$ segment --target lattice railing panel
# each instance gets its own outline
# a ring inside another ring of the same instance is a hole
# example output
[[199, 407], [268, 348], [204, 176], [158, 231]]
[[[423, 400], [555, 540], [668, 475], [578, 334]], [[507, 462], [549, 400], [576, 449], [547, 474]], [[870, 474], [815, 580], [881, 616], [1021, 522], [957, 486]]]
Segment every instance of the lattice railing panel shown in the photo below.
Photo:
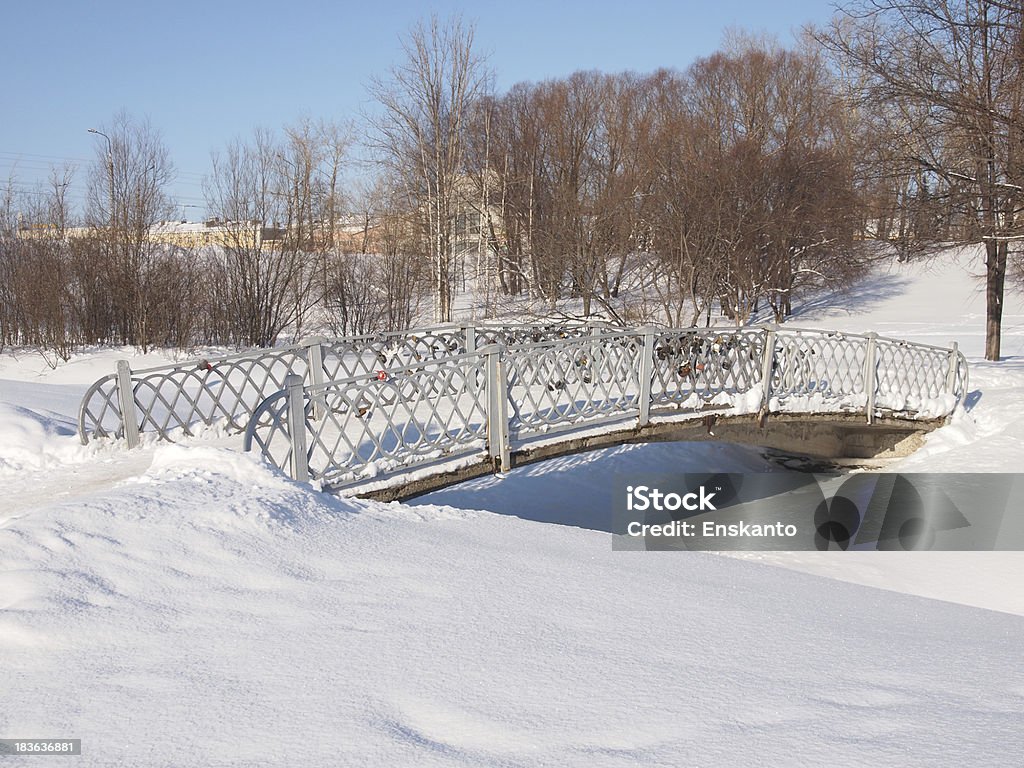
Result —
[[885, 339], [880, 339], [878, 343], [876, 372], [877, 382], [876, 406], [896, 410], [917, 409], [947, 394], [947, 381], [950, 368], [950, 350]]
[[603, 324], [593, 324], [578, 323], [574, 324], [516, 324], [500, 326], [484, 326], [475, 328], [477, 349], [487, 344], [499, 344], [505, 346], [513, 346], [581, 338], [602, 332], [604, 328]]
[[638, 411], [640, 357], [643, 352], [643, 335], [633, 333], [608, 333], [598, 336], [592, 334], [537, 344], [523, 344], [508, 348], [504, 358], [511, 416], [510, 433], [515, 437], [595, 420], [603, 417], [627, 415]]
[[655, 339], [652, 390], [652, 406], [672, 404], [677, 406], [688, 405], [695, 408], [724, 395], [744, 394], [760, 381], [765, 334], [759, 330], [694, 329], [662, 333]]
[[466, 352], [465, 330], [460, 327], [445, 327], [414, 332], [399, 332], [326, 341], [323, 346], [323, 360], [324, 380], [334, 380], [372, 374]]
[[132, 378], [140, 432], [152, 431], [166, 437], [179, 428], [185, 434], [191, 434], [194, 426], [220, 424], [233, 431], [243, 431], [254, 410], [266, 396], [283, 388], [285, 377], [290, 374], [305, 375], [306, 362], [301, 350], [287, 349], [281, 351], [269, 350], [258, 356], [203, 362], [194, 366], [133, 372]]
[[[130, 372], [134, 417], [139, 433], [154, 432], [164, 439], [172, 439], [176, 433], [191, 435], [197, 425], [221, 425], [232, 431], [243, 431], [258, 404], [270, 394], [281, 389], [286, 376], [291, 373], [302, 375], [306, 372], [305, 350], [300, 347], [287, 347], [228, 357], [216, 358]], [[79, 430], [84, 443], [90, 438], [124, 434], [117, 375], [111, 375], [98, 380], [87, 392], [80, 407]]]
[[322, 365], [325, 381], [341, 379], [373, 374], [384, 365], [379, 356], [381, 342], [379, 338], [366, 336], [353, 339], [340, 339], [327, 341], [322, 346]]
[[457, 355], [391, 371], [386, 378], [362, 377], [339, 381], [308, 389], [311, 413], [318, 416], [308, 421], [309, 468], [311, 477], [337, 481], [411, 466], [421, 461], [483, 450], [487, 424], [484, 357], [476, 355]]
[[111, 374], [96, 381], [87, 391], [80, 406], [79, 417], [79, 433], [84, 443], [90, 438], [121, 437], [123, 430], [121, 409], [118, 397], [117, 375]]
[[865, 383], [865, 367], [869, 340], [862, 336], [850, 336], [836, 332], [787, 330], [778, 332], [772, 360], [771, 395], [783, 402], [790, 398], [817, 395], [824, 401], [838, 399], [861, 400], [866, 396]]

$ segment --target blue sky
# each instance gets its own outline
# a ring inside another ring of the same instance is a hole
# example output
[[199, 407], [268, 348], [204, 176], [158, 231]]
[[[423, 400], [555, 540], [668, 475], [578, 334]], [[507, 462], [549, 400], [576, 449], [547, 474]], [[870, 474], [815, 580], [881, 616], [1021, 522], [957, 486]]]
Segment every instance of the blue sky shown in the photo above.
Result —
[[[729, 26], [774, 34], [785, 44], [805, 22], [825, 23], [832, 14], [832, 3], [821, 0], [794, 0], [781, 5], [744, 0], [689, 2], [517, 0], [513, 2], [356, 2], [314, 0], [229, 2], [184, 0], [159, 4], [144, 0], [41, 0], [5, 3], [0, 44], [0, 65], [4, 74], [0, 112], [0, 180], [13, 174], [23, 188], [46, 176], [48, 164], [70, 160], [80, 166], [72, 192], [76, 201], [82, 198], [86, 165], [93, 160], [98, 138], [86, 133], [88, 127], [102, 127], [120, 110], [148, 119], [161, 131], [179, 172], [173, 193], [184, 203], [202, 205], [201, 176], [208, 171], [211, 151], [259, 126], [276, 128], [302, 117], [347, 119], [368, 107], [365, 85], [373, 75], [383, 75], [400, 57], [400, 37], [421, 17], [459, 13], [476, 24], [480, 50], [488, 54], [500, 91], [519, 81], [537, 81], [582, 69], [651, 71], [659, 67], [685, 69], [694, 59], [718, 49]], [[202, 213], [199, 208], [185, 211], [191, 219]]]

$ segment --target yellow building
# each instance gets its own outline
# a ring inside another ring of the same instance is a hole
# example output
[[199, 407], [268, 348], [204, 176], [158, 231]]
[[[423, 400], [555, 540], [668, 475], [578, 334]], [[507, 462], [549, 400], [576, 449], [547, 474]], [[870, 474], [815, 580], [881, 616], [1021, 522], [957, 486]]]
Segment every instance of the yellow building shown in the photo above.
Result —
[[[208, 246], [234, 247], [255, 247], [267, 241], [273, 241], [282, 235], [281, 229], [264, 227], [259, 223], [223, 222], [211, 220], [206, 222], [162, 222], [149, 229], [150, 242], [173, 245], [185, 248], [196, 248]], [[76, 239], [102, 235], [103, 229], [91, 227], [67, 227], [62, 230], [52, 225], [36, 224], [20, 226], [18, 230], [18, 237], [26, 239], [49, 239], [53, 238]]]
[[217, 220], [211, 220], [204, 222], [164, 222], [151, 228], [150, 237], [152, 241], [188, 248], [196, 248], [209, 246], [232, 247], [257, 247], [263, 242], [277, 239], [281, 233], [279, 229], [263, 227], [259, 222], [221, 222]]

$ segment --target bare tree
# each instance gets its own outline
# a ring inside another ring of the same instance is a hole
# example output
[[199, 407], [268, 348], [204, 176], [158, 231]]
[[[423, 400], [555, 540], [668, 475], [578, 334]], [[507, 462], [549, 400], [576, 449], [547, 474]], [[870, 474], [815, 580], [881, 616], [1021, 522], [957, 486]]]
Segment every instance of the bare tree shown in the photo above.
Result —
[[596, 72], [578, 72], [567, 78], [535, 84], [518, 84], [496, 105], [487, 163], [495, 178], [495, 209], [502, 211], [504, 242], [492, 238], [499, 255], [498, 272], [501, 286], [507, 293], [518, 293], [523, 282], [552, 306], [567, 289], [582, 300], [584, 314], [591, 314], [593, 301], [606, 305], [617, 294], [624, 274], [626, 256], [634, 249], [640, 229], [638, 201], [642, 199], [643, 173], [638, 133], [646, 128], [637, 79], [630, 75], [607, 76]]
[[[861, 0], [847, 5], [836, 23], [818, 38], [859, 76], [859, 90], [865, 104], [884, 117], [896, 116], [901, 122], [890, 122], [890, 136], [903, 159], [911, 161], [948, 196], [948, 210], [956, 212], [960, 224], [948, 230], [956, 242], [983, 242], [986, 250], [986, 359], [999, 360], [1007, 256], [1010, 244], [1024, 237], [1020, 214], [1024, 181], [1024, 37], [1021, 5], [1000, 0]], [[920, 183], [918, 190], [931, 189]]]
[[515, 296], [525, 292], [532, 296], [536, 295], [537, 287], [534, 282], [534, 221], [536, 213], [542, 130], [533, 102], [533, 87], [527, 84], [517, 84], [496, 103], [492, 139], [490, 143], [491, 167], [495, 172], [498, 191], [498, 211], [502, 223], [501, 238], [495, 237], [498, 256], [497, 270], [500, 289], [506, 294]]
[[159, 288], [149, 281], [149, 273], [161, 248], [150, 236], [153, 226], [173, 216], [174, 206], [167, 190], [174, 176], [174, 167], [159, 132], [147, 121], [136, 121], [125, 113], [119, 113], [110, 125], [94, 131], [106, 140], [96, 144], [96, 159], [89, 173], [86, 221], [95, 231], [103, 233], [103, 242], [109, 253], [113, 271], [109, 278], [113, 284], [117, 327], [116, 331], [121, 343], [136, 344], [146, 348], [152, 343], [151, 310], [163, 299]]
[[233, 142], [223, 155], [214, 155], [212, 175], [206, 181], [207, 206], [216, 223], [224, 227], [224, 277], [217, 297], [225, 306], [225, 314], [232, 319], [231, 340], [238, 344], [264, 346], [273, 344], [277, 337], [293, 320], [294, 297], [302, 291], [304, 263], [296, 247], [299, 241], [295, 237], [287, 238], [282, 223], [298, 213], [293, 205], [292, 180], [285, 175], [286, 167], [275, 142], [267, 131], [256, 130], [251, 143]]
[[386, 177], [380, 177], [371, 185], [364, 185], [351, 200], [352, 224], [326, 262], [323, 307], [332, 332], [342, 335], [354, 335], [409, 328], [416, 322], [430, 264], [424, 264], [410, 221], [417, 213], [403, 208], [405, 194], [395, 191]]
[[64, 235], [70, 220], [65, 193], [73, 174], [70, 168], [52, 169], [48, 186], [16, 193], [12, 181], [0, 196], [0, 348], [7, 345], [28, 345], [36, 348], [53, 367], [58, 359], [66, 361], [81, 340], [80, 330], [74, 322], [73, 301], [75, 287], [69, 264], [69, 244]]
[[373, 80], [368, 90], [382, 108], [381, 114], [371, 119], [373, 134], [371, 142], [380, 160], [402, 183], [411, 208], [418, 211], [425, 248], [430, 255], [434, 274], [435, 319], [440, 323], [452, 320], [454, 272], [453, 233], [466, 145], [464, 132], [472, 104], [488, 90], [490, 76], [483, 60], [474, 49], [475, 29], [457, 17], [444, 22], [433, 16], [429, 21], [416, 24], [402, 42], [405, 60], [391, 70], [390, 78]]
[[214, 283], [211, 299], [223, 307], [217, 313], [228, 320], [227, 336], [236, 344], [270, 346], [287, 327], [299, 334], [311, 309], [321, 302], [327, 257], [335, 250], [341, 205], [339, 185], [349, 134], [335, 126], [303, 122], [286, 129], [284, 140], [258, 129], [249, 143], [237, 141], [213, 158], [213, 171], [206, 183], [207, 207], [227, 235], [222, 257], [222, 279]]
[[790, 314], [793, 291], [812, 286], [835, 285], [850, 277], [858, 263], [852, 251], [856, 204], [850, 167], [851, 147], [842, 118], [842, 106], [828, 73], [809, 53], [785, 50], [768, 41], [742, 37], [732, 41], [731, 50], [697, 61], [682, 78], [665, 73], [651, 84], [656, 93], [655, 126], [648, 162], [652, 164], [651, 205], [647, 205], [654, 251], [661, 256], [660, 271], [670, 287], [661, 291], [666, 312], [679, 314], [685, 302], [691, 306], [691, 322], [710, 311], [711, 299], [717, 298], [725, 314], [739, 324], [747, 322], [763, 300], [771, 304], [778, 321]]

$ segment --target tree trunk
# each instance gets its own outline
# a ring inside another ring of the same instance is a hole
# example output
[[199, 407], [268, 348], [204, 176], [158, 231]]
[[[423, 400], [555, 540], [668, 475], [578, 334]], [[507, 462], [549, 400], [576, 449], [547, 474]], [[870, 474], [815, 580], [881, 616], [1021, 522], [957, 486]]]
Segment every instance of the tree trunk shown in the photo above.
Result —
[[985, 358], [997, 362], [1000, 358], [1001, 325], [1007, 256], [1007, 243], [988, 240], [986, 244], [986, 345]]

